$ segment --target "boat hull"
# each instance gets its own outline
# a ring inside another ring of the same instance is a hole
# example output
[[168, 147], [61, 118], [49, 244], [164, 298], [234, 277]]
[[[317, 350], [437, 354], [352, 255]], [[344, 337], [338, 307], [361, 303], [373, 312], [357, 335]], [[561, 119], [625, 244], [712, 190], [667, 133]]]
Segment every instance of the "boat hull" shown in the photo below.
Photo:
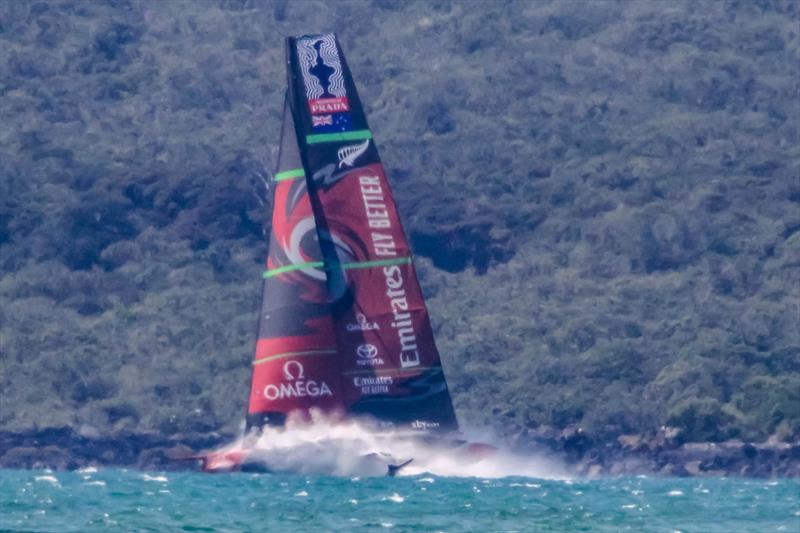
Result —
[[[256, 447], [252, 448], [240, 448], [207, 452], [193, 457], [199, 461], [201, 471], [206, 473], [291, 471], [291, 470], [271, 468], [268, 462]], [[432, 441], [426, 439], [419, 443], [426, 446], [433, 445], [441, 452], [455, 456], [458, 460], [468, 464], [493, 457], [499, 451], [495, 447], [487, 444], [460, 440]], [[368, 475], [394, 475], [399, 470], [398, 465], [404, 466], [415, 459], [406, 457], [399, 460], [388, 453], [369, 453], [358, 456], [353, 468], [358, 472], [362, 472]]]

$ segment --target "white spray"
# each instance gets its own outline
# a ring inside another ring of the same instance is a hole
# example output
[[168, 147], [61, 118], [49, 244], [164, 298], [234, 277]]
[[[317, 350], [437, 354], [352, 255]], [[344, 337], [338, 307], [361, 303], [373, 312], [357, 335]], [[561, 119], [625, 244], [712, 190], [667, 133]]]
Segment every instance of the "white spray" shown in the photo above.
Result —
[[459, 448], [452, 445], [423, 442], [404, 433], [374, 429], [372, 425], [352, 420], [331, 419], [312, 411], [310, 421], [290, 418], [284, 427], [265, 427], [258, 438], [245, 438], [232, 445], [229, 449], [244, 447], [250, 450], [248, 462], [258, 461], [274, 472], [343, 476], [385, 476], [388, 464], [399, 464], [413, 458], [409, 465], [401, 469], [398, 475], [417, 475], [427, 472], [434, 475], [491, 478], [511, 476], [520, 476], [542, 478], [567, 478], [564, 468], [555, 461], [540, 455], [519, 455], [500, 449], [481, 455], [469, 454], [463, 447]]

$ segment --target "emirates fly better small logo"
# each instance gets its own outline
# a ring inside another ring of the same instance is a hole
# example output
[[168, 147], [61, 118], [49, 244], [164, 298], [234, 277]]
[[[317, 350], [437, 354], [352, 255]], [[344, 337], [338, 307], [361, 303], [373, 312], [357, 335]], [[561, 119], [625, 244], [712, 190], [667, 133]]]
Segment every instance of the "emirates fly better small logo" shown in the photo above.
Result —
[[374, 344], [365, 343], [358, 346], [355, 353], [358, 355], [357, 364], [363, 366], [372, 366], [383, 365], [384, 361], [378, 357], [379, 350]]

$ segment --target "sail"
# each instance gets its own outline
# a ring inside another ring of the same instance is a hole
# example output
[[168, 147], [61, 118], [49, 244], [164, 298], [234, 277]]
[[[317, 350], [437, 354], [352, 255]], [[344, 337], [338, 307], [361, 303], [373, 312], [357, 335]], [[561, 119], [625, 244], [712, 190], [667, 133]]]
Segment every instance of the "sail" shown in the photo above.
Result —
[[326, 410], [343, 410], [345, 403], [341, 385], [341, 369], [325, 269], [318, 240], [318, 233], [294, 130], [294, 125], [287, 100], [285, 104], [278, 167], [275, 175], [272, 223], [268, 256], [264, 278], [257, 340], [254, 358], [247, 419], [247, 428], [282, 424], [289, 412], [317, 407]]
[[332, 327], [339, 353], [340, 387], [347, 413], [370, 415], [394, 427], [429, 431], [456, 430], [457, 423], [408, 243], [402, 227], [386, 176], [345, 58], [334, 34], [324, 34], [287, 39], [289, 95], [296, 134], [317, 229], [331, 307]]

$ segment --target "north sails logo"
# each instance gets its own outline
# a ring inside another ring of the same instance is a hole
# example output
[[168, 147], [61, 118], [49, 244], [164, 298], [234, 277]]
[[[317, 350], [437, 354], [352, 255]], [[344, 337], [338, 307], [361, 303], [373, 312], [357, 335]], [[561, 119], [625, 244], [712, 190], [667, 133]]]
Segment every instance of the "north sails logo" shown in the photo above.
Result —
[[285, 363], [283, 367], [283, 371], [284, 377], [287, 382], [278, 384], [269, 384], [264, 387], [263, 393], [265, 398], [270, 401], [280, 400], [288, 398], [296, 398], [330, 396], [334, 395], [325, 381], [305, 380], [304, 367], [300, 362], [292, 360]]
[[339, 160], [338, 166], [341, 170], [342, 166], [353, 167], [357, 159], [366, 152], [369, 146], [370, 140], [368, 139], [362, 143], [345, 146], [337, 151], [337, 156]]

